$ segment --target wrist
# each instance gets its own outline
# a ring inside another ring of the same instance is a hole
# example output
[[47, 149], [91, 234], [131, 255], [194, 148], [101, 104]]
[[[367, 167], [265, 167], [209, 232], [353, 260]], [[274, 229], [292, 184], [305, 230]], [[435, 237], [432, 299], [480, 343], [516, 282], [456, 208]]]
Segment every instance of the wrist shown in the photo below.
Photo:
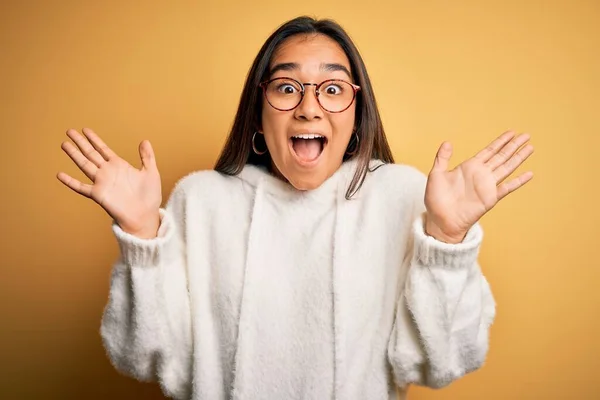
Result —
[[141, 239], [152, 239], [157, 237], [159, 226], [160, 228], [160, 215], [158, 212], [149, 217], [144, 218], [142, 223], [136, 223], [130, 224], [124, 223], [118, 223], [122, 230], [127, 233], [137, 237]]
[[450, 244], [457, 244], [462, 242], [466, 236], [467, 232], [455, 232], [449, 233], [444, 230], [437, 225], [426, 213], [424, 219], [424, 230], [426, 235], [430, 236], [439, 241]]

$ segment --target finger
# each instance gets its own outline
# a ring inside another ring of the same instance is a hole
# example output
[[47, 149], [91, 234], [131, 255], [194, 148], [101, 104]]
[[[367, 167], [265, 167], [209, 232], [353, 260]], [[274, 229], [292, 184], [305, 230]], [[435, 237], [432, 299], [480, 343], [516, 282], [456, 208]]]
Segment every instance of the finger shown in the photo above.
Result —
[[93, 181], [95, 181], [95, 177], [98, 169], [98, 167], [84, 156], [72, 143], [66, 141], [62, 143], [61, 147], [87, 177]]
[[139, 148], [139, 152], [142, 163], [143, 169], [157, 169], [156, 161], [153, 149], [149, 141], [145, 140], [140, 143]]
[[509, 181], [498, 186], [498, 200], [502, 199], [509, 194], [520, 188], [528, 182], [533, 178], [533, 171], [527, 171], [518, 177]]
[[433, 168], [432, 166], [432, 171], [448, 171], [449, 161], [452, 155], [453, 150], [450, 142], [443, 142], [438, 151], [435, 158]]
[[93, 186], [88, 184], [84, 184], [68, 175], [62, 172], [57, 174], [57, 179], [74, 191], [88, 198], [91, 198], [92, 188]]
[[492, 170], [494, 170], [501, 166], [514, 155], [516, 151], [530, 139], [530, 135], [526, 134], [521, 134], [512, 140], [500, 149], [487, 163], [488, 167]]
[[69, 129], [67, 132], [67, 136], [72, 139], [77, 146], [81, 152], [87, 159], [91, 161], [99, 168], [106, 161], [94, 147], [90, 144], [86, 138], [73, 129]]
[[93, 146], [106, 161], [108, 161], [116, 156], [116, 155], [104, 142], [94, 131], [89, 128], [83, 128], [82, 131], [83, 133]]
[[522, 148], [507, 161], [496, 169], [494, 171], [494, 175], [496, 178], [496, 182], [499, 183], [503, 181], [511, 174], [526, 160], [533, 154], [534, 150], [533, 145], [529, 144]]
[[508, 142], [513, 138], [515, 134], [513, 130], [505, 132], [488, 145], [488, 146], [475, 155], [475, 159], [476, 158], [484, 162], [486, 162], [494, 155]]

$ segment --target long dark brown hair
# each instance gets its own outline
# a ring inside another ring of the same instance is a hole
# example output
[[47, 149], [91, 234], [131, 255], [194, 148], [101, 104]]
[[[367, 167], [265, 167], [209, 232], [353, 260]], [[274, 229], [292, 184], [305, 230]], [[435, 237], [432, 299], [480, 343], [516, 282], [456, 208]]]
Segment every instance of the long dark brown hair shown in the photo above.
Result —
[[238, 175], [246, 164], [263, 165], [271, 169], [271, 159], [269, 153], [258, 155], [252, 149], [252, 135], [261, 127], [262, 104], [262, 90], [258, 85], [268, 78], [269, 68], [272, 58], [278, 48], [286, 39], [299, 34], [323, 34], [336, 41], [342, 48], [350, 62], [352, 78], [362, 89], [356, 94], [355, 127], [359, 140], [358, 145], [351, 139], [349, 146], [354, 146], [351, 156], [346, 155], [344, 161], [351, 158], [357, 158], [357, 170], [346, 193], [346, 198], [351, 198], [361, 187], [369, 170], [369, 160], [377, 159], [387, 163], [394, 162], [384, 131], [370, 80], [363, 61], [356, 47], [344, 29], [334, 21], [327, 19], [319, 20], [302, 15], [283, 24], [266, 40], [255, 59], [249, 72], [244, 86], [232, 128], [215, 166], [215, 170], [228, 175]]

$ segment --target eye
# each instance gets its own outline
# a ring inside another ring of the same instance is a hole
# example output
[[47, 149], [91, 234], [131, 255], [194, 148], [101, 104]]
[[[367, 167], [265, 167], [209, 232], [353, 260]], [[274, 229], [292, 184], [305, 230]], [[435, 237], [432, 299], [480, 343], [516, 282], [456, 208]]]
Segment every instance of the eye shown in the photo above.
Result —
[[288, 83], [283, 83], [279, 85], [278, 85], [276, 89], [279, 92], [283, 94], [293, 94], [298, 93], [299, 89], [295, 87], [295, 85]]
[[323, 92], [327, 95], [340, 95], [343, 91], [343, 87], [338, 84], [330, 83], [332, 84], [327, 85]]

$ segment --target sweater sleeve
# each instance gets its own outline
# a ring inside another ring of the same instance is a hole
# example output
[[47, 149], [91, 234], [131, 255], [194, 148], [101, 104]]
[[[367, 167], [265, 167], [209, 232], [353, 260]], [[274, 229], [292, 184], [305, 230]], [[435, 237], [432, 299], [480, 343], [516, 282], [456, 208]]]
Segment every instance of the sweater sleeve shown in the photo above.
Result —
[[414, 219], [405, 264], [406, 272], [403, 289], [400, 294], [396, 310], [396, 317], [388, 347], [388, 355], [397, 385], [401, 387], [414, 384], [436, 388], [444, 387], [460, 377], [481, 367], [487, 355], [489, 330], [495, 316], [495, 304], [489, 285], [480, 268], [477, 258], [483, 235], [479, 222], [472, 227], [462, 242], [458, 244], [449, 244], [438, 241], [424, 232], [423, 208], [419, 207], [419, 212]]
[[165, 209], [160, 209], [161, 221], [157, 237], [152, 239], [140, 239], [123, 231], [117, 224], [113, 222], [113, 228], [120, 250], [120, 257], [112, 269], [108, 302], [105, 308], [101, 325], [101, 336], [110, 361], [119, 372], [142, 381], [158, 381], [165, 394], [175, 398], [187, 398], [191, 389], [192, 357], [192, 333], [185, 250], [185, 198], [182, 188], [177, 186]]

